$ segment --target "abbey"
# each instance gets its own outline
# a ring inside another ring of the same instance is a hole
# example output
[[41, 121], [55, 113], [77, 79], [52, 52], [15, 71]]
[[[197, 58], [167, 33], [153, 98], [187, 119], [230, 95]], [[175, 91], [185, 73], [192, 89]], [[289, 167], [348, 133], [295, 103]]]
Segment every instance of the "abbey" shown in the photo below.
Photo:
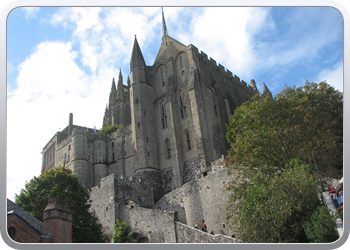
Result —
[[[229, 235], [231, 230], [224, 226], [227, 197], [221, 197], [224, 184], [228, 179], [221, 162], [229, 147], [225, 137], [226, 127], [235, 109], [259, 92], [253, 79], [249, 85], [211, 58], [192, 45], [184, 45], [168, 35], [163, 13], [162, 11], [163, 31], [162, 42], [155, 60], [152, 66], [146, 66], [142, 51], [135, 36], [130, 63], [130, 77], [125, 85], [120, 70], [117, 84], [113, 78], [110, 93], [103, 120], [103, 126], [122, 124], [122, 128], [107, 136], [96, 133], [94, 129], [73, 125], [73, 114], [69, 114], [69, 125], [63, 130], [56, 133], [43, 149], [42, 172], [60, 166], [70, 168], [84, 185], [91, 189], [92, 211], [108, 232], [112, 233], [116, 217], [129, 223], [132, 229], [138, 232], [140, 242], [192, 242], [179, 236], [178, 228], [190, 231], [194, 234], [203, 233], [192, 231], [194, 224], [200, 224], [204, 220], [219, 233]], [[211, 241], [203, 236], [195, 236], [202, 242]], [[265, 84], [262, 95], [271, 95]], [[213, 166], [221, 165], [218, 171], [213, 171]], [[174, 221], [180, 224], [174, 227]], [[222, 239], [217, 242], [226, 242]]]

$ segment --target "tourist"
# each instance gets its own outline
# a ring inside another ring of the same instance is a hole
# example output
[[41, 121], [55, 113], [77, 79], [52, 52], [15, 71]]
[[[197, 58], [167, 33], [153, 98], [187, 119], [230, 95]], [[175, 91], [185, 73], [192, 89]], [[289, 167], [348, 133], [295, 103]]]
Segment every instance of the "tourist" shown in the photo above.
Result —
[[339, 205], [338, 204], [338, 198], [336, 193], [336, 189], [333, 186], [331, 182], [330, 182], [328, 187], [327, 190], [331, 197], [334, 205], [336, 209]]
[[210, 234], [214, 235], [213, 228], [210, 232]]

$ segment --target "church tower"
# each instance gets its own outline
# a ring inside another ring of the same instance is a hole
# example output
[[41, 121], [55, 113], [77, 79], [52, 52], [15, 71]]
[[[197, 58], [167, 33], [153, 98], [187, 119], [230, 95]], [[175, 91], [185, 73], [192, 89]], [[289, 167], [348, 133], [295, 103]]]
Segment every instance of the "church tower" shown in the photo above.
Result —
[[155, 200], [160, 199], [163, 194], [161, 181], [161, 177], [158, 161], [158, 156], [156, 131], [156, 127], [154, 123], [155, 111], [154, 113], [153, 102], [155, 98], [153, 86], [148, 81], [147, 72], [147, 68], [139, 45], [136, 36], [135, 36], [133, 49], [130, 64], [130, 95], [132, 134], [132, 143], [135, 149], [135, 172], [134, 177], [139, 178], [148, 179], [151, 183], [154, 193]]

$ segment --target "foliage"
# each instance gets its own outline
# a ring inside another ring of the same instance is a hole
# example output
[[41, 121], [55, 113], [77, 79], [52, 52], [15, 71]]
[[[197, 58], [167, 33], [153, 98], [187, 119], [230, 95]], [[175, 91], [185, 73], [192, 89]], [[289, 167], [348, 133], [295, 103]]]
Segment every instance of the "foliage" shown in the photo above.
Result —
[[117, 129], [122, 128], [123, 128], [123, 125], [121, 124], [114, 124], [116, 125], [112, 125], [105, 127], [104, 127], [96, 133], [100, 134], [107, 135], [111, 134], [117, 130]]
[[[268, 96], [264, 98], [258, 95], [254, 96], [251, 101], [245, 103], [235, 110], [227, 127], [228, 131], [226, 135], [231, 147], [228, 153], [228, 172], [236, 176], [228, 187], [232, 192], [228, 209], [227, 218], [231, 221], [237, 232], [237, 236], [245, 242], [305, 242], [316, 241], [315, 233], [324, 233], [324, 226], [310, 221], [319, 204], [317, 193], [318, 182], [315, 176], [315, 168], [311, 160], [312, 150], [316, 147], [322, 147], [326, 153], [322, 155], [314, 155], [322, 174], [331, 177], [342, 177], [343, 95], [325, 82], [319, 84], [306, 82], [305, 86], [297, 88], [287, 87], [274, 98]], [[323, 217], [319, 214], [314, 216]]]
[[329, 209], [321, 205], [312, 215], [310, 220], [306, 223], [305, 228], [306, 235], [309, 240], [313, 243], [330, 243], [336, 241], [339, 237], [338, 233], [336, 230], [335, 216], [331, 215]]
[[129, 231], [129, 227], [126, 222], [122, 222], [118, 219], [116, 219], [116, 223], [113, 227], [115, 232], [115, 234], [113, 237], [113, 243], [127, 243], [131, 241], [131, 239], [135, 237], [136, 236], [136, 232], [131, 231], [130, 233]]
[[316, 159], [321, 171], [329, 177], [342, 177], [342, 152], [343, 94], [324, 82], [318, 84], [306, 82], [304, 87], [294, 88], [287, 87], [273, 99], [269, 97], [263, 99], [257, 95], [253, 97], [251, 101], [245, 103], [235, 110], [230, 123], [227, 127], [228, 131], [226, 136], [231, 146], [229, 153], [230, 160], [236, 164], [251, 168], [255, 168], [261, 165], [273, 166], [283, 171], [285, 165], [293, 159], [299, 159], [304, 163], [309, 163], [313, 148], [322, 147], [326, 153], [321, 157]]
[[88, 204], [89, 192], [87, 188], [78, 182], [78, 179], [68, 168], [55, 168], [43, 173], [39, 177], [35, 177], [25, 184], [25, 189], [22, 189], [19, 195], [16, 194], [15, 201], [22, 208], [41, 221], [43, 217], [43, 211], [47, 205], [49, 198], [56, 198], [67, 202], [72, 213], [72, 239], [73, 243], [90, 243], [94, 242], [98, 243], [105, 242], [105, 238], [103, 234], [102, 227], [92, 215], [89, 211], [90, 204]]
[[292, 160], [290, 164], [287, 164], [284, 171], [266, 171], [270, 167], [264, 166], [258, 169], [256, 173], [244, 177], [249, 177], [249, 179], [240, 180], [237, 185], [231, 186], [233, 193], [231, 200], [229, 218], [231, 218], [237, 229], [237, 235], [245, 242], [269, 242], [273, 243], [292, 242], [307, 242], [306, 236], [303, 229], [304, 222], [311, 216], [313, 211], [319, 204], [319, 200], [317, 194], [317, 185], [312, 174], [309, 170], [309, 166], [304, 164], [300, 164], [298, 160]]

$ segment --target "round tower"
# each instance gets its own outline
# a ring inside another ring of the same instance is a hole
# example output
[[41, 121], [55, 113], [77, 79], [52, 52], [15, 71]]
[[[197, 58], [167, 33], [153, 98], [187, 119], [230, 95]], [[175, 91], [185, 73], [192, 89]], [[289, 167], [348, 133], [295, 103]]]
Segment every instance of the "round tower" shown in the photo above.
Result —
[[87, 155], [88, 151], [87, 148], [87, 138], [86, 129], [82, 128], [75, 128], [72, 132], [71, 155], [72, 159], [71, 168], [72, 172], [77, 175], [79, 181], [87, 187], [91, 187], [89, 180], [90, 179], [88, 175], [88, 162]]
[[94, 167], [93, 186], [96, 186], [100, 184], [100, 180], [108, 175], [106, 163], [107, 161], [107, 156], [106, 151], [107, 153], [106, 142], [102, 136], [95, 139], [94, 144]]

